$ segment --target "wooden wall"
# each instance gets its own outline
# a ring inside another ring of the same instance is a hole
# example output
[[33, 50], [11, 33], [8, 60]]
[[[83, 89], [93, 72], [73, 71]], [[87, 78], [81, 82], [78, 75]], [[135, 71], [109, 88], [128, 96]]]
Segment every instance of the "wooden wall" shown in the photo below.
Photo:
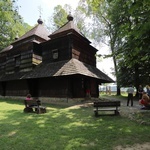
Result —
[[[96, 54], [97, 50], [88, 43], [81, 39], [79, 39], [75, 36], [74, 35], [70, 35], [68, 36], [63, 37], [56, 39], [54, 39], [49, 41], [44, 44], [43, 45], [42, 49], [43, 53], [43, 62], [50, 62], [66, 60], [73, 58], [80, 60], [80, 61], [96, 67]], [[58, 59], [54, 59], [53, 56], [53, 50], [58, 50]]]
[[[26, 96], [28, 92], [29, 93], [34, 97], [47, 97], [66, 98], [85, 98], [86, 96], [86, 90], [89, 89], [91, 94], [91, 97], [97, 97], [99, 96], [98, 89], [98, 85], [96, 80], [91, 78], [88, 78], [83, 76], [77, 75], [73, 75], [75, 76], [58, 77], [50, 78], [46, 78], [34, 79], [26, 80], [10, 81], [5, 84], [5, 95], [8, 96]], [[2, 84], [0, 82], [0, 95], [3, 95], [4, 90], [3, 92]]]
[[6, 87], [6, 93], [5, 91], [6, 96], [26, 96], [27, 95], [29, 91], [28, 90], [28, 86], [26, 80], [18, 80], [16, 81], [11, 81], [7, 82]]
[[30, 43], [25, 45], [23, 44], [18, 46], [14, 46], [14, 48], [9, 51], [6, 56], [6, 60], [5, 65], [6, 74], [10, 74], [20, 71], [27, 71], [32, 69], [32, 43]]
[[96, 56], [95, 56], [97, 51], [96, 51], [95, 47], [94, 49], [91, 45], [87, 45], [89, 44], [82, 42], [84, 41], [78, 40], [78, 39], [74, 37], [73, 39], [72, 50], [72, 58], [76, 58], [76, 59], [80, 60], [80, 61], [85, 63], [96, 67]]
[[63, 78], [59, 77], [61, 78], [57, 77], [59, 78], [55, 77], [57, 78], [53, 77], [55, 78], [44, 78], [39, 80], [39, 97], [60, 97], [64, 98], [62, 97], [67, 97], [68, 93], [68, 82], [67, 78]]
[[91, 88], [90, 86], [91, 92], [91, 96], [94, 97], [99, 97], [99, 94], [98, 83], [96, 79], [92, 79], [91, 77], [90, 82]]
[[[32, 70], [34, 66], [39, 65], [42, 61], [41, 50], [40, 48], [41, 46], [37, 44], [34, 44], [34, 46], [32, 42], [24, 44], [15, 46], [14, 47], [12, 50], [5, 54], [5, 56], [1, 56], [0, 61], [0, 71], [1, 73], [4, 69], [6, 74], [11, 74], [17, 72], [24, 72]], [[34, 53], [33, 51], [34, 47], [35, 48]], [[36, 50], [37, 48], [37, 52]]]
[[74, 75], [76, 76], [59, 77], [51, 78], [47, 78], [39, 79], [38, 84], [39, 82], [38, 86], [39, 92], [38, 90], [39, 96], [40, 97], [58, 97], [65, 98], [63, 97], [76, 98], [82, 98], [86, 97], [86, 95], [87, 83], [88, 83], [92, 98], [93, 97], [98, 97], [99, 93], [98, 92], [98, 85], [96, 80], [91, 78], [88, 78], [83, 76], [77, 75], [79, 76]]
[[6, 61], [6, 56], [4, 55], [5, 56], [1, 55], [3, 56], [0, 55], [0, 74], [5, 73], [5, 69]]
[[84, 98], [86, 94], [85, 93], [84, 78], [83, 80], [82, 76], [78, 76], [74, 75], [76, 76], [72, 76], [70, 82], [70, 88], [71, 98]]
[[[97, 91], [98, 85], [97, 87], [96, 82], [94, 79], [92, 82], [90, 78], [83, 79], [85, 78], [81, 76], [67, 76], [69, 77], [65, 77], [47, 78], [39, 79], [39, 86], [38, 84], [39, 92], [39, 97], [59, 97], [80, 98], [84, 98], [86, 95], [86, 85], [85, 85], [87, 81], [88, 81], [90, 85], [91, 95], [95, 97], [97, 97]], [[93, 85], [90, 84], [92, 83]]]
[[[43, 62], [52, 62], [66, 60], [71, 58], [71, 51], [69, 43], [69, 41], [68, 37], [64, 37], [62, 38], [51, 40], [47, 42], [45, 43], [47, 44], [43, 44], [42, 49], [42, 56]], [[54, 51], [58, 51], [58, 57], [57, 59], [53, 58], [53, 53]]]

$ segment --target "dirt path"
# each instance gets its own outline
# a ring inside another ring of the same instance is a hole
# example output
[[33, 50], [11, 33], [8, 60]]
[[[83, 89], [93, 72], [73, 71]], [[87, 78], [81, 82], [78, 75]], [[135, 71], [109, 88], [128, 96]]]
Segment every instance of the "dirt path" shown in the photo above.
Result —
[[124, 147], [120, 146], [115, 147], [114, 150], [150, 150], [150, 143], [146, 143], [142, 144], [136, 144], [132, 146], [128, 146]]

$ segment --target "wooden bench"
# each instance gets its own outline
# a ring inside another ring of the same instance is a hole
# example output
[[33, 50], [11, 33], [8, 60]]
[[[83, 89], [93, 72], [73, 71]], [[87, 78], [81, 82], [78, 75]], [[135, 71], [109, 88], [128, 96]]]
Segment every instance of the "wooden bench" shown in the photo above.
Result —
[[24, 100], [25, 107], [24, 110], [25, 113], [34, 112], [36, 112], [38, 114], [42, 113], [46, 113], [46, 107], [41, 105], [41, 101], [39, 100], [34, 99], [32, 100]]
[[114, 111], [115, 116], [116, 115], [119, 115], [119, 111], [118, 108], [120, 105], [120, 101], [95, 101], [94, 104], [95, 109], [94, 110], [95, 116], [98, 116], [98, 112], [101, 111]]

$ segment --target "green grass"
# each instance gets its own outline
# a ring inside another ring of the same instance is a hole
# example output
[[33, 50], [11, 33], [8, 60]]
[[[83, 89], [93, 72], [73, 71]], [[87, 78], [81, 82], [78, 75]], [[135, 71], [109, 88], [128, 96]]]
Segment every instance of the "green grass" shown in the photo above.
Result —
[[149, 132], [150, 130], [150, 126], [137, 123], [137, 122], [129, 120], [128, 118], [120, 116], [108, 116], [94, 117], [93, 107], [73, 107], [57, 105], [47, 105], [47, 113], [43, 114], [27, 113], [23, 113], [24, 106], [22, 102], [13, 100], [0, 100], [0, 149], [3, 150], [38, 150], [101, 150], [112, 150], [115, 146], [120, 145], [124, 146], [128, 145], [132, 145], [136, 143], [142, 143], [149, 142], [150, 136]]

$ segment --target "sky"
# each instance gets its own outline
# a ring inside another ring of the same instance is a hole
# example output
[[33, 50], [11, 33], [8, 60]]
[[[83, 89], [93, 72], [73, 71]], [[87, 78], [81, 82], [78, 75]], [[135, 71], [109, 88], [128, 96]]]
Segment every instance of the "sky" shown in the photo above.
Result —
[[41, 6], [42, 12], [41, 17], [43, 21], [48, 21], [48, 19], [52, 14], [55, 6], [60, 5], [64, 6], [66, 4], [72, 5], [70, 6], [74, 9], [75, 9], [77, 5], [79, 0], [17, 0], [17, 4], [19, 9], [19, 14], [24, 18], [22, 19], [30, 25], [33, 26], [37, 23], [37, 19], [38, 21], [40, 14], [39, 9]]
[[[53, 12], [55, 6], [60, 5], [64, 6], [65, 4], [69, 4], [74, 10], [78, 4], [79, 0], [17, 0], [17, 5], [19, 9], [18, 8], [19, 13], [22, 17], [24, 21], [25, 22], [32, 26], [34, 26], [39, 18], [41, 16], [42, 20], [47, 24], [48, 21], [51, 16], [52, 16]], [[113, 68], [113, 63], [112, 59], [103, 59], [103, 61], [99, 62], [97, 62], [97, 68], [104, 72], [105, 73], [110, 77], [115, 80], [111, 73], [112, 72], [111, 68]], [[103, 47], [98, 48], [98, 53], [104, 54], [108, 54], [109, 52], [109, 48], [105, 46], [101, 46]], [[41, 15], [40, 12], [40, 7], [42, 10]]]

